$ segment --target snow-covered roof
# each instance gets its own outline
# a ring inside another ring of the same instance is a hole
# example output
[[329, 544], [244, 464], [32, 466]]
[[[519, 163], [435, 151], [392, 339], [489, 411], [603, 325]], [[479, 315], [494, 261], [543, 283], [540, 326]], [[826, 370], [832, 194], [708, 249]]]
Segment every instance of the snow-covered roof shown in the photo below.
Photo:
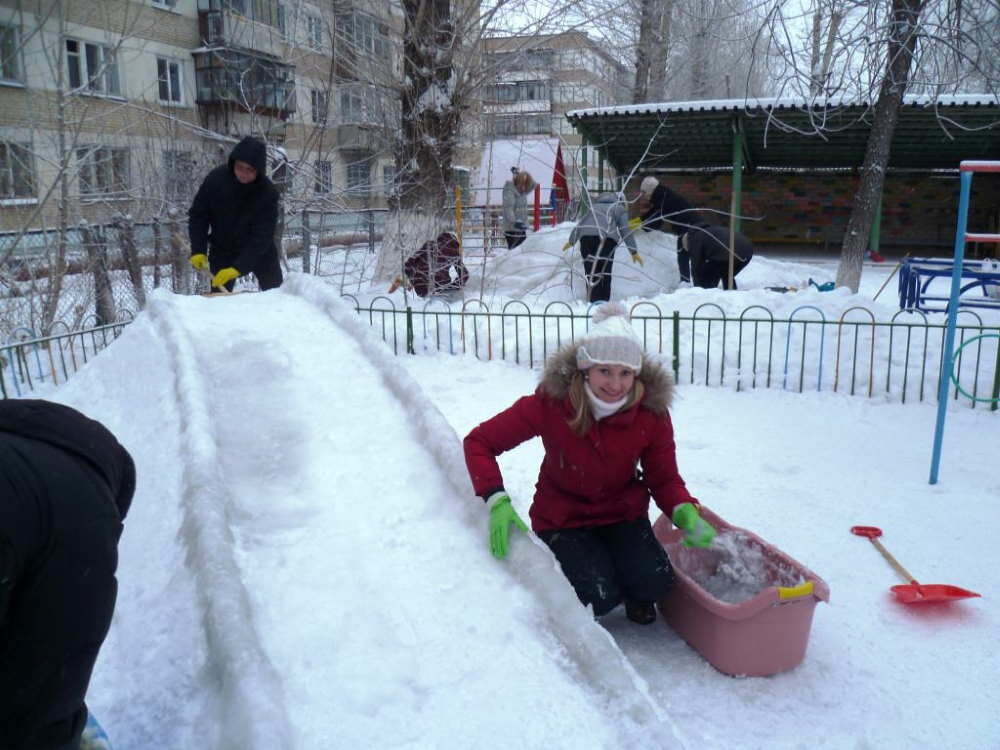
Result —
[[[597, 115], [646, 114], [684, 112], [735, 112], [754, 109], [814, 109], [853, 107], [868, 107], [873, 105], [872, 99], [855, 97], [817, 97], [813, 98], [795, 97], [783, 97], [761, 98], [750, 98], [655, 102], [573, 110], [566, 113], [567, 118], [588, 117]], [[998, 97], [990, 94], [964, 94], [940, 96], [918, 95], [904, 95], [904, 106], [998, 106]]]

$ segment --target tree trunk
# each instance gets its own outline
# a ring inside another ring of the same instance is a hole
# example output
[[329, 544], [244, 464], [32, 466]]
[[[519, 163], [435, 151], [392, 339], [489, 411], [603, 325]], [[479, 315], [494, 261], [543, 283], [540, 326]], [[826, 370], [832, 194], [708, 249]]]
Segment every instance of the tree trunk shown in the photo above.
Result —
[[182, 236], [181, 223], [176, 208], [170, 207], [167, 213], [168, 233], [170, 249], [171, 279], [171, 288], [174, 293], [187, 294], [191, 293], [190, 284], [190, 274], [192, 269], [187, 261], [187, 248]]
[[153, 285], [154, 289], [159, 288], [161, 284], [161, 271], [160, 267], [162, 252], [162, 241], [161, 224], [159, 218], [155, 218], [152, 223], [153, 239]]
[[672, 9], [672, 0], [658, 0], [659, 6], [658, 27], [654, 28], [653, 41], [649, 62], [650, 66], [649, 82], [647, 93], [650, 101], [658, 102], [666, 100], [666, 73], [667, 59], [670, 40], [670, 29]]
[[648, 87], [650, 71], [650, 60], [652, 53], [653, 19], [653, 10], [658, 0], [641, 0], [639, 12], [639, 35], [636, 48], [635, 69], [635, 75], [632, 99], [633, 103], [642, 103], [648, 101]]
[[885, 173], [889, 160], [891, 143], [908, 80], [918, 36], [920, 15], [926, 0], [893, 0], [888, 40], [886, 69], [873, 112], [872, 126], [860, 175], [860, 181], [843, 241], [836, 281], [837, 286], [848, 286], [854, 293], [858, 291], [863, 259], [884, 183]]
[[122, 251], [123, 261], [131, 282], [135, 298], [140, 308], [145, 308], [146, 298], [143, 282], [142, 268], [136, 245], [134, 224], [130, 217], [119, 217], [114, 220], [114, 225], [118, 233]]
[[404, 0], [405, 25], [404, 46], [404, 87], [402, 93], [402, 131], [397, 153], [398, 194], [392, 202], [397, 215], [389, 221], [375, 273], [377, 279], [390, 280], [402, 273], [402, 260], [428, 239], [433, 239], [441, 229], [449, 225], [453, 179], [452, 166], [460, 122], [462, 104], [455, 92], [452, 78], [455, 37], [451, 16], [451, 0]]
[[94, 277], [96, 324], [102, 325], [114, 322], [116, 317], [112, 287], [108, 270], [107, 246], [103, 232], [96, 231], [90, 227], [86, 221], [81, 221], [80, 231]]

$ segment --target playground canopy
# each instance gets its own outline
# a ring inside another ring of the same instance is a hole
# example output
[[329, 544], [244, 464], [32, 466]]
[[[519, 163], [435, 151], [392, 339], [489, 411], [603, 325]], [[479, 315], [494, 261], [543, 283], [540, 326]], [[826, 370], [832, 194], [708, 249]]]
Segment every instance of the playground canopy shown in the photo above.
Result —
[[[730, 168], [741, 162], [749, 172], [759, 168], [853, 168], [862, 165], [875, 102], [861, 99], [752, 98], [637, 104], [569, 111], [566, 116], [573, 126], [621, 175], [637, 166], [640, 172], [674, 169]], [[995, 95], [972, 94], [935, 97], [905, 95], [892, 142], [889, 163], [890, 169], [957, 170], [961, 160], [995, 158], [1000, 152], [1000, 103]]]

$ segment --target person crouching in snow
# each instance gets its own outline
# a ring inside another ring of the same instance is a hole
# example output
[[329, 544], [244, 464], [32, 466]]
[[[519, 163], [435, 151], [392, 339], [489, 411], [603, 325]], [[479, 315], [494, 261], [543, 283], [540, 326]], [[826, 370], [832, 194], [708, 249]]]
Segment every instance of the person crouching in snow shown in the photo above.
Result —
[[[408, 258], [404, 264], [404, 276], [419, 297], [461, 290], [468, 281], [469, 273], [463, 261], [459, 242], [456, 233], [449, 231], [441, 233], [436, 239], [425, 242], [420, 249]], [[450, 276], [453, 268], [455, 272], [455, 277]], [[394, 291], [397, 286], [393, 286], [390, 291]]]
[[621, 303], [609, 303], [596, 309], [590, 331], [582, 338], [556, 352], [547, 363], [538, 389], [472, 430], [464, 440], [465, 458], [474, 489], [488, 503], [491, 552], [498, 558], [506, 557], [510, 526], [528, 530], [512, 506], [499, 469], [497, 456], [538, 435], [546, 448], [529, 514], [533, 530], [550, 547], [581, 602], [600, 617], [624, 602], [628, 619], [643, 625], [656, 620], [654, 604], [672, 586], [673, 574], [669, 559], [652, 532], [648, 511], [650, 497], [684, 532], [687, 546], [709, 546], [716, 532], [698, 513], [699, 502], [690, 495], [677, 467], [672, 426], [668, 411], [673, 391], [672, 377], [659, 363], [646, 356]]

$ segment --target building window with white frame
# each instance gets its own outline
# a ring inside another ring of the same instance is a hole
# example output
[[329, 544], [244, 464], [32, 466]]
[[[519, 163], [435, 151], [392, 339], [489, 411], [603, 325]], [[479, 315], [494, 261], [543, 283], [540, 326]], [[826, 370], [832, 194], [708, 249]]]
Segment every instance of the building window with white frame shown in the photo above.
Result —
[[37, 191], [34, 176], [34, 161], [32, 152], [29, 144], [8, 142], [0, 142], [0, 200], [12, 200], [37, 198]]
[[394, 196], [398, 193], [397, 174], [395, 165], [383, 165], [383, 192], [386, 197]]
[[308, 45], [315, 51], [323, 51], [323, 22], [322, 18], [315, 16], [307, 15], [307, 19]]
[[314, 184], [314, 192], [317, 194], [329, 194], [332, 190], [332, 162], [323, 160], [315, 161], [314, 168], [315, 177]]
[[79, 165], [79, 192], [82, 197], [123, 197], [130, 186], [129, 148], [112, 147], [90, 147], [77, 149], [77, 158]]
[[361, 198], [370, 196], [371, 182], [371, 165], [370, 158], [366, 156], [347, 164], [346, 173], [346, 183], [347, 193], [350, 197]]
[[177, 104], [183, 103], [181, 65], [180, 61], [157, 57], [157, 76], [159, 101], [164, 103]]
[[21, 60], [20, 35], [18, 27], [4, 22], [0, 27], [0, 82], [24, 84], [22, 61]]
[[151, 4], [155, 7], [158, 7], [166, 9], [172, 9], [177, 5], [177, 0], [151, 0]]
[[117, 62], [114, 52], [109, 46], [68, 38], [65, 41], [69, 88], [78, 89], [86, 86], [87, 90], [92, 93], [114, 96], [121, 96]]
[[325, 124], [327, 120], [329, 104], [329, 92], [322, 90], [310, 89], [311, 109], [311, 121], [315, 124]]

